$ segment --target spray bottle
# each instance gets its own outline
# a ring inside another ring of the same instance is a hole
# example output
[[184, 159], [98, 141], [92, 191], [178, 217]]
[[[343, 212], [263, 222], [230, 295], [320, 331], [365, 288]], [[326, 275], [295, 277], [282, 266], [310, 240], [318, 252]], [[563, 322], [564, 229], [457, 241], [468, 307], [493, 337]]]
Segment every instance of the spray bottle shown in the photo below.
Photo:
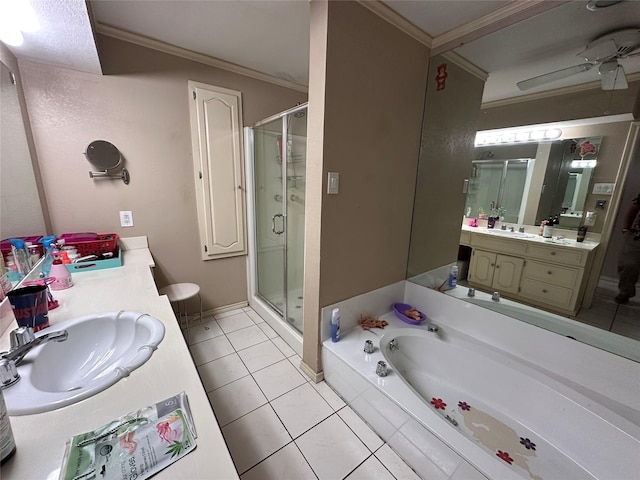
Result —
[[55, 258], [55, 253], [57, 253], [56, 236], [52, 234], [52, 236], [43, 237], [42, 241], [44, 252], [45, 258], [42, 264], [41, 269], [41, 275], [44, 279], [49, 276], [52, 265]]
[[340, 337], [340, 312], [339, 308], [333, 308], [331, 316], [331, 338], [332, 342], [338, 342]]

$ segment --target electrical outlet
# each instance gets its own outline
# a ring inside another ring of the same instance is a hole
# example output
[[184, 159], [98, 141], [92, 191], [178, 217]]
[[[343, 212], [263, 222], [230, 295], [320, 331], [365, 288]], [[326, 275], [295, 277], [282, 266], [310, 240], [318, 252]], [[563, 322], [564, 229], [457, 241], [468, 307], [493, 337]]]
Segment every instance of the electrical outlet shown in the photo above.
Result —
[[132, 213], [131, 211], [120, 211], [120, 222], [122, 227], [133, 227], [134, 225]]

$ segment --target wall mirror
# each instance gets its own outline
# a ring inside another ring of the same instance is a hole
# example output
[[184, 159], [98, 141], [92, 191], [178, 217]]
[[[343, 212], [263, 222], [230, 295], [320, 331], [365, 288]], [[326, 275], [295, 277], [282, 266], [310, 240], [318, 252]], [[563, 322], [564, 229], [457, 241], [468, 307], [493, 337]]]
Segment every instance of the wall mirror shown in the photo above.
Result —
[[47, 230], [29, 147], [19, 99], [17, 78], [6, 64], [0, 63], [0, 224], [0, 239], [6, 239], [16, 237], [39, 237], [47, 234]]
[[[584, 212], [596, 209], [593, 191], [595, 182], [615, 182], [615, 194], [604, 197], [607, 201], [606, 210], [597, 210], [599, 223], [589, 230], [609, 240], [608, 250], [601, 246], [598, 255], [617, 258], [617, 238], [613, 221], [623, 209], [625, 185], [632, 180], [622, 162], [622, 154], [632, 120], [631, 115], [613, 121], [610, 116], [629, 112], [634, 99], [619, 101], [625, 91], [603, 92], [596, 88], [575, 93], [559, 92], [549, 99], [539, 96], [521, 103], [496, 99], [482, 106], [479, 121], [480, 129], [534, 128], [535, 124], [571, 124], [569, 128], [563, 127], [563, 136], [539, 143], [521, 144], [519, 150], [512, 145], [489, 144], [477, 145], [470, 159], [469, 185], [465, 208], [450, 218], [450, 225], [437, 224], [444, 229], [459, 225], [465, 216], [476, 216], [481, 206], [487, 214], [494, 208], [502, 207], [500, 214], [511, 224], [533, 225], [550, 216], [561, 215], [561, 227], [573, 230], [582, 222]], [[627, 356], [622, 349], [640, 351], [638, 331], [612, 330], [613, 321], [592, 322], [588, 325], [566, 317], [561, 322], [587, 331], [591, 337], [580, 340], [611, 352]], [[489, 35], [492, 39], [475, 49], [486, 51], [489, 43], [493, 61], [517, 70], [526, 60], [511, 54], [510, 47], [516, 39], [520, 24], [510, 28], [511, 41], [500, 40], [502, 32]], [[430, 258], [427, 246], [412, 242], [409, 258]], [[425, 272], [408, 263], [409, 280], [424, 284], [421, 277]], [[588, 285], [598, 285], [603, 278], [600, 266], [589, 271]], [[523, 321], [533, 322], [523, 312], [514, 310], [503, 313]], [[412, 230], [419, 231], [426, 220], [414, 215]], [[453, 51], [463, 56], [466, 48], [473, 50], [474, 44], [484, 41], [479, 39]], [[595, 151], [581, 151], [581, 145], [586, 139], [595, 147]], [[538, 178], [539, 186], [527, 184], [534, 171], [543, 178]], [[551, 323], [541, 327], [563, 335], [561, 330]], [[549, 21], [545, 36], [553, 37], [554, 22]], [[548, 167], [539, 161], [544, 148], [547, 152]], [[607, 305], [607, 314], [618, 307], [612, 301], [615, 292], [609, 296], [613, 305]], [[417, 190], [433, 188], [433, 184], [417, 184]], [[536, 18], [539, 25], [540, 18], [555, 15], [553, 10]], [[637, 156], [638, 146], [631, 145], [628, 150]], [[614, 269], [606, 275], [615, 281], [617, 276]], [[631, 83], [628, 92], [637, 91], [637, 83]], [[633, 156], [629, 152], [625, 158], [628, 163]], [[577, 125], [578, 119], [583, 119], [585, 126]], [[607, 230], [603, 230], [605, 217]], [[611, 288], [615, 289], [615, 283], [611, 281]]]
[[[597, 162], [597, 154], [602, 143], [602, 136], [560, 140], [546, 144], [540, 143], [507, 145], [503, 144], [475, 147], [465, 208], [465, 217], [472, 218], [482, 215], [490, 215], [499, 218], [501, 222], [522, 225], [539, 225], [541, 220], [557, 216], [560, 228], [577, 229], [582, 221], [586, 199]], [[531, 182], [536, 175], [544, 179], [543, 183]]]

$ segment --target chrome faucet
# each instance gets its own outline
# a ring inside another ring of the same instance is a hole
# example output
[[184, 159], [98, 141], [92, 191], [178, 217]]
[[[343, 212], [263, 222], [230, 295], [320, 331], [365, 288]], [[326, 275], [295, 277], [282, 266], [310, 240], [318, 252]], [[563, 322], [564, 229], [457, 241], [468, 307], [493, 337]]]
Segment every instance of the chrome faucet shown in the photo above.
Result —
[[438, 332], [439, 328], [438, 325], [431, 323], [427, 322], [429, 323], [426, 323], [427, 331], [432, 332]]
[[396, 337], [389, 342], [388, 347], [390, 351], [394, 351], [398, 349], [399, 347]]
[[45, 334], [36, 338], [31, 327], [20, 327], [10, 332], [10, 338], [11, 346], [9, 352], [0, 353], [0, 358], [14, 361], [16, 366], [20, 364], [26, 355], [33, 349], [50, 341], [54, 341], [59, 342], [67, 340], [69, 333], [65, 330]]

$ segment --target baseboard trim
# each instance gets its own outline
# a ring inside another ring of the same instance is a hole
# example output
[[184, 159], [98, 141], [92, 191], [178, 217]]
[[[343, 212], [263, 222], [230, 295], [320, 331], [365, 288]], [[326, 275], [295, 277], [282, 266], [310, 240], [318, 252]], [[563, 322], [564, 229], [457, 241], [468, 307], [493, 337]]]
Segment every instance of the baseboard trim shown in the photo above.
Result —
[[307, 365], [302, 359], [300, 362], [300, 369], [308, 376], [309, 376], [314, 383], [318, 383], [324, 380], [324, 373], [323, 371], [317, 372], [319, 373], [314, 372], [312, 368]]

